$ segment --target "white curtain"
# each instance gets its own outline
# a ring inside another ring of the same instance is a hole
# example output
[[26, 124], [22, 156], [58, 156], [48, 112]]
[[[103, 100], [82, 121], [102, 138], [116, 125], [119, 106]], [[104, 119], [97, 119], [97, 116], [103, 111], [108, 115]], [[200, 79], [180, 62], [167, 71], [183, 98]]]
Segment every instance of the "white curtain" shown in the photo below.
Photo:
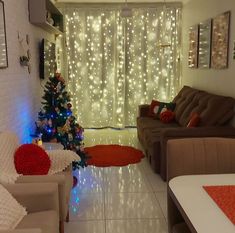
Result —
[[162, 6], [156, 7], [132, 7], [132, 17], [128, 18], [122, 18], [120, 14], [120, 7], [106, 7], [102, 9], [98, 7], [90, 7], [74, 6], [64, 9], [66, 25], [66, 39], [68, 70], [68, 88], [72, 95], [73, 110], [82, 126], [88, 128], [114, 127], [121, 128], [127, 126], [135, 126], [138, 109], [138, 105], [145, 103], [149, 103], [153, 98], [162, 101], [170, 101], [176, 94], [178, 90], [180, 79], [180, 25], [181, 11], [179, 7], [167, 7], [164, 11]]

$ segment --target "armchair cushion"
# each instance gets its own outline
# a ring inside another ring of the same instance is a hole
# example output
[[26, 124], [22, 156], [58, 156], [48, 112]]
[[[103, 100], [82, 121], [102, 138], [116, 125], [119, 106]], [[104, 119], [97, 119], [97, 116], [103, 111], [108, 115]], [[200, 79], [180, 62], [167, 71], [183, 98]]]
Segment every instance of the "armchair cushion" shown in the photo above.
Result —
[[0, 230], [7, 230], [14, 229], [17, 225], [27, 214], [27, 213], [24, 207], [20, 205], [12, 195], [1, 185], [0, 186]]

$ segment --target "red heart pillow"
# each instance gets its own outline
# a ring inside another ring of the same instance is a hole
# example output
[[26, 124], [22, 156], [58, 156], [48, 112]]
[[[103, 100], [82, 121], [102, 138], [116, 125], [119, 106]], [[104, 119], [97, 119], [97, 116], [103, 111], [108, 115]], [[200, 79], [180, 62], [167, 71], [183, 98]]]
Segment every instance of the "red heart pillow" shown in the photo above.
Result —
[[160, 114], [160, 120], [164, 123], [169, 123], [174, 120], [175, 116], [174, 112], [171, 111], [171, 110], [167, 110], [163, 112]]
[[17, 173], [25, 175], [47, 175], [51, 164], [51, 162], [47, 153], [42, 148], [37, 145], [33, 144], [23, 144], [15, 151], [14, 160], [15, 166]]

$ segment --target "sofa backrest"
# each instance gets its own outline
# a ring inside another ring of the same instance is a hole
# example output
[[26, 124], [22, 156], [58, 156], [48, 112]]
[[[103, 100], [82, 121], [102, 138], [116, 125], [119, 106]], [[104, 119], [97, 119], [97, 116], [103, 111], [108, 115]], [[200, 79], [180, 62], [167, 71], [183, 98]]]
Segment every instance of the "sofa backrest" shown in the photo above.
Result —
[[235, 101], [233, 98], [211, 94], [207, 92], [199, 90], [186, 86], [185, 85], [174, 99], [173, 102], [176, 103], [175, 114], [175, 118], [178, 123], [182, 126], [187, 126], [190, 119], [192, 113], [198, 113], [200, 116], [200, 121], [199, 126], [219, 126], [224, 125], [230, 121], [234, 115], [234, 109]]
[[212, 138], [192, 138], [176, 139], [168, 140], [167, 145], [167, 181], [177, 176], [187, 175], [206, 174], [216, 174], [235, 173], [235, 138]]

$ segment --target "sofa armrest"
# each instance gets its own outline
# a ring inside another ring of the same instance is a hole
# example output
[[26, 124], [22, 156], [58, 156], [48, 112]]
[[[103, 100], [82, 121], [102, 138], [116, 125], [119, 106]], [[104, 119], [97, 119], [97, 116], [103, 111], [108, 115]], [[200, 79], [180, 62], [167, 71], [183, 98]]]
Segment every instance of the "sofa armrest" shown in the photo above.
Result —
[[142, 104], [144, 105], [139, 105], [139, 117], [147, 117], [148, 115], [150, 105], [148, 104]]
[[58, 185], [59, 197], [59, 206], [60, 216], [60, 220], [65, 220], [67, 215], [67, 208], [68, 210], [66, 199], [66, 176], [61, 173], [62, 174], [48, 175], [29, 175], [21, 176], [17, 179], [17, 183], [25, 183], [23, 184], [30, 183], [55, 183]]
[[208, 174], [218, 174], [235, 173], [235, 138], [223, 138], [211, 137], [209, 138], [193, 138], [177, 139], [169, 140], [167, 144], [167, 181], [177, 176], [185, 175]]
[[19, 203], [25, 207], [28, 213], [40, 212], [41, 211], [54, 210], [58, 213], [59, 213], [58, 192], [58, 185], [55, 183], [35, 183], [25, 184], [21, 183], [23, 184], [10, 184], [4, 185], [7, 190], [13, 195]]
[[26, 229], [22, 229], [8, 230], [0, 230], [0, 233], [40, 233], [42, 232], [41, 229], [31, 228], [30, 229], [28, 228]]

